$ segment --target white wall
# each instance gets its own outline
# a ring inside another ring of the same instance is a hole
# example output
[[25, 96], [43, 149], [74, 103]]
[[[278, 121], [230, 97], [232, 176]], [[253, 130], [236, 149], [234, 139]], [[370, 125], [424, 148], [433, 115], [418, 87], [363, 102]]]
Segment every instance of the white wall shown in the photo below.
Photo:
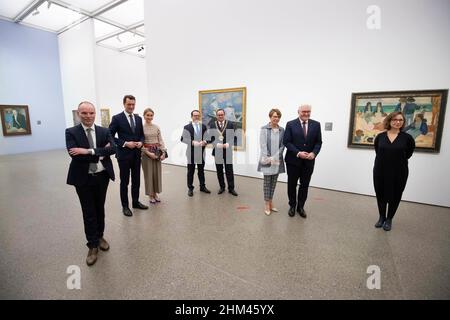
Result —
[[[141, 115], [143, 110], [148, 106], [148, 89], [146, 64], [145, 59], [105, 48], [99, 46], [95, 46], [95, 66], [97, 102], [98, 108], [110, 108], [111, 117], [115, 114], [123, 111], [123, 107], [122, 100], [124, 95], [131, 94], [136, 97], [136, 107], [135, 112]], [[96, 119], [100, 122], [100, 116]]]
[[88, 101], [93, 102], [97, 109], [96, 123], [101, 124], [100, 108], [109, 108], [111, 117], [115, 114], [123, 111], [122, 97], [129, 93], [136, 97], [137, 102], [135, 111], [140, 114], [148, 106], [147, 81], [147, 76], [145, 59], [98, 46], [95, 42], [94, 29], [92, 19], [88, 19], [78, 26], [58, 36], [64, 100], [64, 105], [67, 127], [73, 126], [72, 110], [76, 110], [80, 101]]
[[[323, 122], [333, 122], [333, 132], [323, 131], [324, 144], [318, 157], [311, 184], [315, 186], [364, 194], [373, 195], [372, 174], [374, 155], [373, 150], [359, 150], [347, 148], [351, 92], [450, 88], [450, 63], [448, 57], [450, 50], [450, 2], [446, 0], [418, 0], [376, 1], [381, 10], [381, 30], [368, 30], [366, 8], [374, 2], [364, 0], [318, 1], [296, 0], [233, 0], [221, 1], [199, 0], [155, 0], [145, 3], [145, 21], [148, 38], [147, 67], [149, 78], [150, 103], [155, 106], [157, 115], [155, 121], [160, 123], [172, 156], [169, 161], [176, 164], [185, 164], [182, 155], [185, 149], [178, 141], [181, 127], [189, 121], [189, 112], [198, 106], [198, 90], [247, 86], [247, 132], [257, 131], [268, 119], [267, 114], [270, 107], [278, 106], [283, 112], [282, 123], [295, 118], [297, 106], [306, 102], [313, 105], [312, 118]], [[404, 196], [405, 200], [449, 206], [450, 164], [449, 112], [447, 111], [440, 154], [415, 153], [410, 162], [410, 177]], [[248, 142], [248, 149], [244, 157], [251, 163], [235, 165], [236, 173], [251, 176], [259, 176], [255, 169], [256, 141]]]
[[95, 43], [94, 34], [94, 26], [91, 18], [81, 24], [65, 32], [58, 36], [60, 61], [61, 74], [63, 93], [66, 127], [73, 126], [72, 110], [76, 110], [78, 105], [82, 101], [90, 101], [96, 105], [97, 100], [95, 84], [94, 61], [94, 47]]

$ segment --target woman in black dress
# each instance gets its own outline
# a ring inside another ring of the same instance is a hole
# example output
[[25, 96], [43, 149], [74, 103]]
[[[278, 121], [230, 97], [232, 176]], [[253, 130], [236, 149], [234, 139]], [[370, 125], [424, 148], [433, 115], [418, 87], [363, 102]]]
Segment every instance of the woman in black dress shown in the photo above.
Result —
[[377, 228], [383, 227], [384, 231], [391, 231], [392, 221], [397, 209], [407, 182], [408, 174], [408, 160], [413, 154], [415, 147], [415, 142], [412, 136], [400, 130], [405, 127], [405, 116], [400, 112], [394, 112], [385, 117], [384, 124], [385, 131], [377, 135], [374, 143], [376, 155], [373, 173], [373, 177], [375, 190], [379, 212], [379, 219], [375, 226]]

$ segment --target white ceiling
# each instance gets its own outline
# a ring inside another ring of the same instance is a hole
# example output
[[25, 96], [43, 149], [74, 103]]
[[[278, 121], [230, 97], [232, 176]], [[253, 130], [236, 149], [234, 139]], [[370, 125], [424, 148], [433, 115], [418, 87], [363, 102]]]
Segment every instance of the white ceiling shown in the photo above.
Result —
[[144, 7], [144, 0], [26, 0], [0, 0], [0, 19], [4, 19], [53, 32], [60, 34], [68, 30], [72, 27], [90, 18], [94, 18], [94, 30], [97, 44], [108, 48], [142, 57], [145, 57], [145, 49]]

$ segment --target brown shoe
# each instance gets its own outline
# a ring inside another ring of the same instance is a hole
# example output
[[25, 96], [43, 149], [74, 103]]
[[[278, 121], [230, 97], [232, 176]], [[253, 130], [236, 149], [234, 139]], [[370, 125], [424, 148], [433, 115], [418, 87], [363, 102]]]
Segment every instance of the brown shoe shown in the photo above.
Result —
[[109, 250], [110, 247], [108, 242], [102, 237], [99, 241], [99, 247], [102, 251], [106, 251]]
[[90, 266], [94, 264], [97, 260], [98, 248], [90, 248], [86, 260], [87, 265]]

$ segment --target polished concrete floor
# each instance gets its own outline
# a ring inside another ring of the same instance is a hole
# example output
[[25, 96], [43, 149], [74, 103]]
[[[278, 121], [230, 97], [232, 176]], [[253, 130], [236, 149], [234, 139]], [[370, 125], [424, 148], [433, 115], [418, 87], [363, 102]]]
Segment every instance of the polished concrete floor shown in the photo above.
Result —
[[[292, 218], [287, 215], [286, 183], [279, 183], [274, 200], [281, 212], [266, 217], [263, 212], [262, 180], [236, 176], [238, 198], [228, 194], [217, 195], [218, 184], [214, 172], [207, 172], [207, 186], [214, 192], [209, 195], [195, 191], [193, 199], [186, 196], [185, 168], [168, 165], [163, 166], [163, 201], [147, 210], [136, 211], [132, 218], [122, 216], [119, 198], [119, 181], [110, 184], [106, 206], [107, 213], [105, 237], [110, 241], [111, 250], [100, 253], [97, 263], [89, 268], [85, 263], [86, 251], [81, 211], [74, 188], [65, 184], [69, 158], [63, 150], [0, 157], [0, 299], [450, 299], [450, 208], [402, 202], [390, 233], [374, 228], [377, 212], [375, 199], [371, 197], [311, 188], [306, 209], [309, 217], [305, 220], [297, 215]], [[68, 290], [67, 285], [67, 268], [73, 264], [81, 269], [81, 289]], [[367, 267], [377, 265], [381, 272], [381, 288], [369, 290], [367, 286]]]

